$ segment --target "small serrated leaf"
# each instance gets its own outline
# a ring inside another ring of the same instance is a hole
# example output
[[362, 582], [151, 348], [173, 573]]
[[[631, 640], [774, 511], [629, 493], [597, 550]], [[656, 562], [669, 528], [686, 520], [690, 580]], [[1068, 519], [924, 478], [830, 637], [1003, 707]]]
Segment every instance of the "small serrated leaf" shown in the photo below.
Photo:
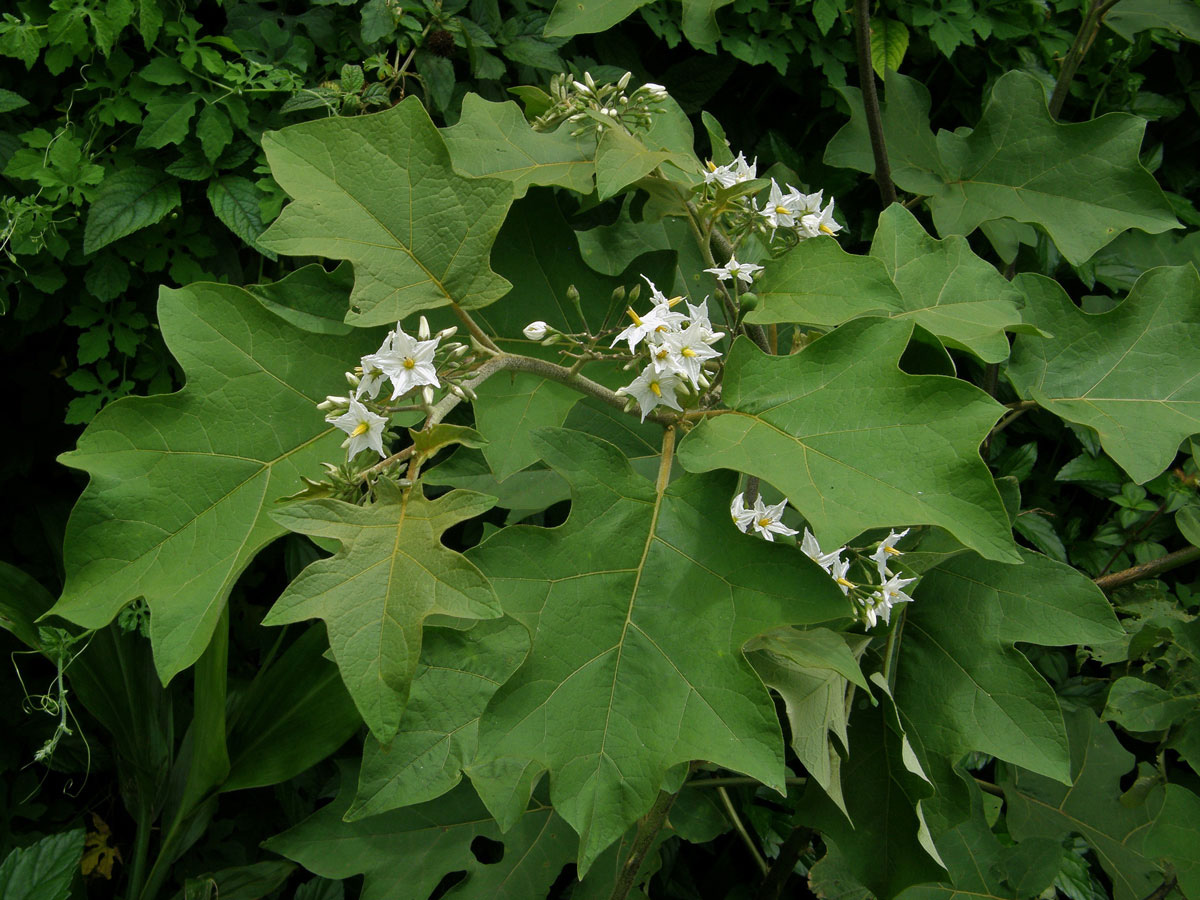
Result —
[[159, 221], [181, 203], [178, 184], [166, 173], [143, 167], [133, 167], [114, 172], [105, 178], [90, 206], [85, 227], [83, 248], [85, 253], [91, 253], [123, 237]]
[[276, 253], [260, 245], [259, 238], [265, 229], [262, 222], [260, 203], [261, 196], [255, 184], [243, 176], [228, 174], [215, 179], [208, 184], [207, 195], [214, 213], [230, 230], [248, 244], [270, 259], [276, 259]]
[[886, 70], [898, 70], [907, 50], [909, 42], [909, 31], [902, 21], [876, 16], [870, 20], [870, 53], [872, 66], [878, 77], [884, 78]]

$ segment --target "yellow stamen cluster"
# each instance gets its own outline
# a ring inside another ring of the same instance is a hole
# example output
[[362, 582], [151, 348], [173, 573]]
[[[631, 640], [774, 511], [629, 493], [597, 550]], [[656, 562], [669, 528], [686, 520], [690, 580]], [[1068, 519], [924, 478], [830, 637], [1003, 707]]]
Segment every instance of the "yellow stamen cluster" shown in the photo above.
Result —
[[351, 433], [351, 438], [360, 436], [366, 433], [370, 430], [370, 425], [366, 422], [360, 422]]

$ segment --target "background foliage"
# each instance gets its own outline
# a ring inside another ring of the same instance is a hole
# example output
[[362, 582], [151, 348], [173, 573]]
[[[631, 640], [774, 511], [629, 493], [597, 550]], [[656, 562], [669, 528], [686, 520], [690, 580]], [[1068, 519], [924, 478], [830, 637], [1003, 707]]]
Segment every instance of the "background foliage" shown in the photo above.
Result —
[[[1050, 584], [1071, 566], [1097, 578], [1180, 551], [1200, 540], [1196, 459], [1174, 452], [1197, 429], [1194, 411], [1161, 403], [1198, 371], [1200, 285], [1191, 269], [1141, 275], [1153, 266], [1197, 263], [1197, 5], [1122, 0], [1108, 12], [1073, 80], [1060, 117], [1003, 118], [1049, 97], [1090, 3], [880, 2], [872, 8], [873, 50], [896, 186], [921, 201], [880, 214], [855, 67], [852, 15], [834, 2], [472, 3], [21, 0], [0, 19], [0, 235], [4, 350], [11, 362], [13, 419], [23, 426], [1, 469], [8, 502], [0, 596], [6, 646], [3, 768], [0, 884], [7, 895], [33, 880], [46, 897], [124, 897], [130, 883], [149, 884], [143, 897], [389, 897], [518, 884], [514, 896], [589, 896], [574, 885], [575, 834], [539, 795], [515, 832], [499, 833], [465, 786], [431, 796], [373, 741], [395, 731], [326, 657], [323, 626], [258, 627], [276, 596], [321, 550], [291, 531], [327, 538], [373, 522], [333, 522], [315, 500], [278, 519], [261, 512], [231, 573], [266, 545], [244, 574], [228, 577], [229, 611], [208, 617], [216, 642], [158, 614], [149, 617], [178, 664], [151, 657], [146, 617], [173, 559], [139, 583], [74, 593], [72, 577], [106, 560], [104, 541], [79, 538], [121, 511], [119, 495], [70, 526], [92, 560], [62, 559], [68, 511], [84, 485], [53, 459], [76, 446], [81, 426], [117, 397], [191, 389], [154, 403], [185, 406], [200, 394], [184, 342], [170, 344], [189, 313], [230, 335], [274, 333], [282, 346], [305, 341], [309, 402], [334, 389], [344, 360], [367, 351], [340, 321], [349, 275], [301, 268], [316, 247], [295, 213], [279, 218], [290, 184], [279, 127], [388, 110], [412, 117], [406, 96], [421, 98], [460, 173], [485, 176], [490, 160], [470, 158], [471, 140], [505, 125], [489, 107], [561, 71], [662, 82], [702, 135], [701, 108], [720, 121], [733, 147], [836, 195], [848, 229], [840, 250], [814, 242], [762, 285], [752, 321], [834, 325], [885, 308], [906, 324], [838, 331], [842, 342], [869, 331], [880, 342], [914, 324], [943, 340], [962, 376], [986, 387], [1012, 336], [1037, 328], [1048, 338], [1014, 344], [1011, 400], [1036, 399], [1042, 409], [1001, 421], [984, 457], [1008, 495], [1011, 522]], [[920, 758], [979, 751], [962, 789], [971, 817], [948, 828], [936, 801], [918, 807], [939, 836], [940, 868], [918, 842], [913, 810], [937, 772], [883, 772], [880, 758], [827, 759], [791, 734], [792, 758], [825, 787], [841, 783], [842, 801], [811, 784], [788, 798], [739, 783], [726, 791], [734, 818], [713, 789], [686, 789], [671, 815], [675, 836], [657, 848], [649, 897], [757, 896], [756, 853], [797, 866], [786, 890], [830, 896], [982, 894], [1005, 897], [1198, 896], [1195, 827], [1200, 731], [1195, 568], [1110, 589], [1121, 632], [1094, 616], [1039, 609], [990, 562], [949, 562], [930, 572], [923, 590], [981, 579], [996, 589], [1000, 621], [973, 622], [970, 611], [914, 605], [895, 694], [923, 689], [902, 673], [972, 670], [980, 691], [945, 699], [961, 726]], [[449, 789], [476, 752], [476, 735], [436, 703], [447, 692], [480, 710], [527, 650], [511, 620], [486, 620], [470, 632], [427, 626], [423, 656], [399, 665], [412, 685], [402, 759], [446, 752], [439, 784]], [[502, 259], [574, 227], [592, 273], [571, 275], [585, 294], [607, 296], [644, 246], [646, 271], [670, 284], [669, 238], [645, 228], [636, 250], [616, 242], [617, 203], [576, 212], [514, 178], [515, 206], [492, 254], [492, 285], [521, 279]], [[460, 489], [423, 520], [463, 551], [481, 537], [453, 523], [484, 509], [471, 493], [514, 471], [499, 505], [513, 521], [560, 522], [539, 498], [565, 498], [572, 473], [553, 448], [518, 442], [459, 455], [430, 475]], [[858, 665], [772, 669], [788, 648], [772, 647], [754, 665], [797, 721], [903, 759], [909, 733], [930, 733], [885, 703], [837, 716], [799, 698], [840, 696]], [[1030, 138], [996, 165], [1028, 166], [1087, 145], [1114, 170], [1037, 183], [1045, 210], [1015, 192], [957, 185], [986, 170], [995, 135], [1014, 129]], [[1106, 402], [1130, 408], [1120, 369], [1148, 338], [1178, 347], [1155, 401], [1138, 403], [1123, 429], [1073, 399], [1108, 377]], [[1044, 760], [1003, 743], [1009, 709], [987, 685], [998, 671], [1027, 685], [1022, 704], [1067, 709], [1066, 732], [1044, 734]], [[32, 621], [61, 595], [102, 628], [77, 643]], [[301, 329], [286, 328], [256, 300], [285, 280], [308, 301]], [[973, 328], [920, 293], [938, 277], [979, 298]], [[606, 412], [541, 388], [545, 423], [584, 426]], [[297, 486], [288, 449], [314, 435], [280, 435], [282, 465], [262, 459], [267, 503]], [[867, 254], [861, 276], [815, 297], [808, 286], [845, 251]], [[574, 144], [564, 142], [550, 183], [587, 191], [591, 175]], [[714, 426], [688, 444], [688, 468], [720, 467], [721, 434]], [[460, 563], [503, 581], [505, 559], [492, 544]], [[417, 880], [398, 886], [381, 846], [402, 846]], [[379, 323], [437, 303], [376, 307], [367, 292], [359, 311]], [[836, 807], [873, 819], [882, 794], [906, 798], [852, 834]], [[768, 364], [739, 347], [744, 383], [769, 382]], [[806, 486], [791, 472], [761, 471], [803, 507]], [[512, 334], [531, 317], [491, 307], [481, 317]], [[914, 835], [909, 846], [880, 854], [876, 840], [894, 826]], [[658, 444], [630, 424], [628, 456], [653, 457]], [[356, 612], [307, 593], [301, 578], [288, 600]], [[989, 556], [1001, 552], [981, 529], [959, 538]], [[344, 854], [321, 847], [345, 813]], [[702, 496], [717, 476], [698, 475], [675, 491]], [[436, 659], [473, 660], [449, 684]], [[159, 861], [130, 871], [152, 833]], [[93, 477], [136, 484], [134, 464]], [[88, 470], [87, 438], [64, 461]], [[477, 736], [487, 753], [503, 755], [500, 735]], [[489, 615], [490, 597], [473, 597], [470, 615]], [[593, 868], [616, 872], [612, 849]], [[312, 616], [275, 609], [277, 623]], [[337, 620], [323, 615], [338, 654]], [[470, 643], [491, 628], [487, 653]], [[847, 536], [881, 521], [839, 526]], [[504, 524], [498, 511], [472, 529]]]

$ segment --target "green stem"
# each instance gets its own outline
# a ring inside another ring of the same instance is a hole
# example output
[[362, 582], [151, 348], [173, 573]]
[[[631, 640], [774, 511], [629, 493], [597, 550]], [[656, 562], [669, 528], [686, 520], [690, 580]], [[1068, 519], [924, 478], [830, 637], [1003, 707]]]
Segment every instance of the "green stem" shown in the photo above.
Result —
[[744, 843], [763, 876], [767, 875], [769, 868], [766, 862], [739, 816], [725, 787], [719, 785], [718, 792], [727, 815], [738, 834]]
[[[699, 788], [759, 785], [763, 783], [755, 778], [743, 776], [723, 776], [708, 778], [697, 778], [685, 781], [683, 787]], [[803, 786], [808, 782], [806, 777], [787, 777], [784, 782], [789, 785]]]
[[897, 201], [897, 196], [890, 169], [870, 52], [870, 0], [854, 0], [854, 23], [861, 92], [875, 164], [875, 175], [882, 202], [885, 207]]
[[800, 857], [812, 842], [813, 830], [806, 826], [797, 826], [791, 833], [781, 846], [778, 856], [765, 877], [758, 895], [759, 900], [778, 900]]
[[1102, 25], [1103, 17], [1119, 0], [1091, 0], [1088, 10], [1072, 45], [1063, 61], [1059, 76], [1048, 106], [1050, 114], [1055, 120], [1059, 117], [1073, 79], [1079, 66], [1091, 47]]
[[906, 619], [907, 604], [900, 606], [896, 620], [888, 636], [885, 648], [882, 675], [887, 682], [890, 691], [894, 690], [895, 666], [895, 661], [898, 656], [901, 633]]
[[153, 803], [145, 794], [143, 785], [138, 784], [138, 815], [135, 835], [134, 852], [126, 895], [129, 900], [137, 900], [141, 892], [145, 878], [149, 852], [150, 839], [154, 821]]
[[1132, 582], [1158, 575], [1200, 559], [1200, 547], [1190, 546], [1146, 563], [1117, 572], [1095, 578], [1094, 583], [1103, 590], [1108, 591]]
[[667, 816], [677, 796], [661, 790], [654, 804], [646, 815], [639, 821], [637, 833], [634, 842], [618, 876], [616, 883], [610, 896], [610, 900], [625, 900], [636, 883], [638, 874], [646, 857], [653, 845], [654, 841], [666, 822]]

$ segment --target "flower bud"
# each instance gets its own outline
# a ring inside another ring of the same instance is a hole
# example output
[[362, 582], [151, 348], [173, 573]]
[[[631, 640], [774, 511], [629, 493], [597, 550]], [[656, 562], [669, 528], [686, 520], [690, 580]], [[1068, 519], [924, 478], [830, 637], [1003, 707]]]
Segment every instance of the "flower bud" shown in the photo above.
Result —
[[356, 388], [358, 387], [360, 379], [354, 372], [346, 371], [344, 374], [347, 381], [350, 386]]
[[456, 384], [450, 383], [448, 386], [449, 391], [461, 400], [466, 400], [468, 399], [466, 394], [462, 388]]
[[447, 339], [455, 335], [458, 330], [458, 326], [451, 326], [438, 332], [434, 339], [439, 341]]
[[635, 283], [628, 293], [627, 299], [630, 304], [634, 303], [640, 298], [641, 287], [640, 283]]
[[566, 290], [565, 294], [568, 300], [574, 303], [579, 303], [580, 299], [580, 293], [575, 285], [571, 283]]
[[434, 400], [434, 394], [432, 386], [426, 384], [422, 389], [422, 395], [425, 405], [428, 406], [432, 405]]
[[525, 337], [530, 340], [538, 341], [545, 337], [548, 331], [547, 323], [541, 320], [537, 320], [528, 324], [523, 330]]
[[628, 84], [633, 73], [626, 71], [617, 82], [617, 89], [623, 90]]
[[616, 304], [620, 304], [624, 303], [627, 295], [626, 287], [622, 286], [618, 286], [612, 293], [612, 303]]
[[419, 320], [418, 339], [424, 341], [430, 339], [430, 330], [428, 322], [425, 316], [422, 315]]
[[456, 359], [460, 358], [468, 353], [470, 349], [466, 344], [456, 343], [448, 346], [448, 357], [451, 359]]

